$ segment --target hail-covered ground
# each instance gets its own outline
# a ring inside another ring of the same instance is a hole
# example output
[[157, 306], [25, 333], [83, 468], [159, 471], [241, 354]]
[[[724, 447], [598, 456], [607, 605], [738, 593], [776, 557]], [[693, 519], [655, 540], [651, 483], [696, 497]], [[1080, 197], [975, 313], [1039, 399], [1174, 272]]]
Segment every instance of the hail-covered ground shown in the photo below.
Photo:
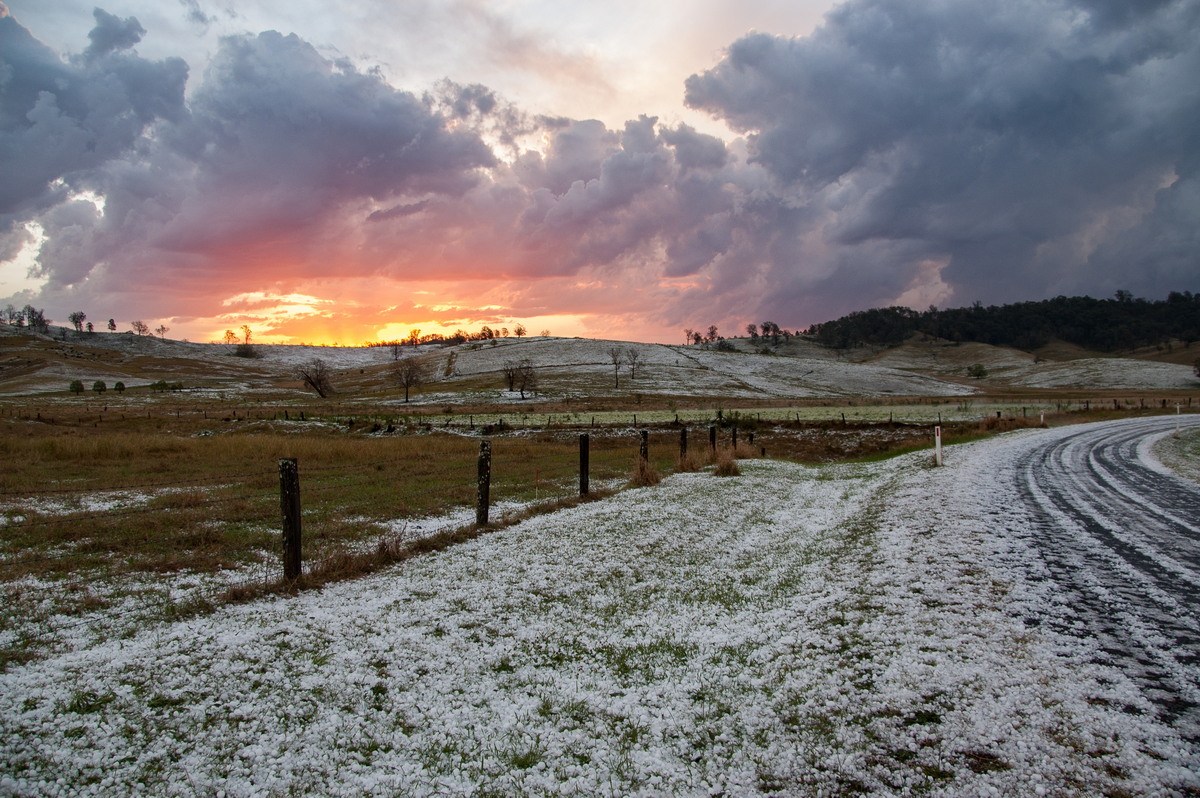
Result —
[[949, 448], [946, 468], [933, 469], [925, 452], [882, 463], [818, 467], [745, 460], [741, 477], [678, 473], [658, 485], [530, 520], [373, 576], [293, 597], [256, 602], [175, 623], [157, 622], [106, 640], [80, 632], [53, 655], [0, 673], [0, 793], [19, 795], [646, 795], [683, 794], [1169, 795], [1200, 788], [1198, 753], [1167, 726], [1121, 672], [1096, 664], [1087, 643], [1023, 624], [1023, 607], [1041, 599], [989, 523], [990, 508], [963, 487], [985, 482], [1002, 464], [994, 441]]

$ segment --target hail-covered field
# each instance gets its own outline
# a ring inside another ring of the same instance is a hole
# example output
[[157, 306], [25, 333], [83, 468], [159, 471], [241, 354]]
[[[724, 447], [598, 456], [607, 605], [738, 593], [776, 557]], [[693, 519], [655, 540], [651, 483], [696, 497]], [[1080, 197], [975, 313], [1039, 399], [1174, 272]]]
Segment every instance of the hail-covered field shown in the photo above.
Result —
[[1155, 795], [1200, 788], [1194, 749], [1154, 718], [1153, 709], [1121, 673], [1095, 663], [1086, 643], [1024, 624], [1021, 609], [1039, 596], [1010, 556], [1001, 559], [987, 504], [963, 487], [985, 482], [999, 467], [993, 442], [950, 448], [946, 468], [932, 469], [927, 452], [880, 463], [815, 467], [744, 460], [740, 477], [677, 473], [663, 483], [533, 519], [379, 574], [302, 595], [235, 606], [177, 623], [158, 622], [108, 640], [83, 635], [56, 654], [0, 673], [0, 792], [22, 795], [133, 794], [318, 795], [625, 795], [704, 794]]

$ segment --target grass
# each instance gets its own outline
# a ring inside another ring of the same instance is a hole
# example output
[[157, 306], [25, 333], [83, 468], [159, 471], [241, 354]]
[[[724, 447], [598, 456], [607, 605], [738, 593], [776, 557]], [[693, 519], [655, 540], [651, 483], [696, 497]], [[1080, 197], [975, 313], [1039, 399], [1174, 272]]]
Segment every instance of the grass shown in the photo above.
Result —
[[[125, 614], [144, 619], [181, 617], [266, 592], [316, 586], [370, 572], [403, 559], [469, 539], [476, 531], [451, 527], [424, 541], [406, 533], [406, 520], [442, 516], [450, 509], [474, 506], [479, 435], [492, 439], [492, 504], [502, 508], [555, 509], [578, 501], [578, 437], [585, 432], [590, 438], [590, 479], [595, 496], [626, 484], [652, 485], [666, 473], [713, 468], [717, 474], [737, 473], [737, 460], [762, 455], [808, 463], [877, 459], [932, 446], [930, 426], [892, 422], [787, 420], [791, 410], [707, 412], [707, 423], [691, 429], [687, 454], [679, 457], [681, 428], [670, 411], [637, 408], [639, 426], [650, 429], [648, 463], [638, 462], [638, 434], [623, 422], [609, 428], [593, 424], [589, 413], [546, 414], [544, 427], [528, 428], [538, 417], [452, 416], [426, 418], [389, 416], [339, 404], [280, 409], [184, 399], [166, 394], [123, 405], [87, 397], [44, 406], [0, 411], [0, 454], [7, 466], [0, 474], [0, 631], [17, 630], [0, 662], [26, 659], [52, 618], [90, 619]], [[289, 456], [300, 463], [306, 575], [300, 583], [282, 584], [279, 561], [278, 460]], [[1014, 414], [943, 425], [947, 445], [1034, 424], [1036, 418]], [[158, 576], [169, 574], [189, 587], [169, 600], [144, 590]], [[1118, 412], [1107, 406], [1066, 417], [1086, 421]], [[500, 510], [492, 529], [517, 521], [525, 511]], [[864, 415], [895, 414], [899, 404], [855, 408]], [[829, 407], [807, 409], [808, 416], [830, 415]], [[710, 428], [716, 432], [716, 452], [707, 437]], [[738, 437], [736, 457], [730, 448], [734, 431]], [[964, 401], [962, 412], [979, 412]]]

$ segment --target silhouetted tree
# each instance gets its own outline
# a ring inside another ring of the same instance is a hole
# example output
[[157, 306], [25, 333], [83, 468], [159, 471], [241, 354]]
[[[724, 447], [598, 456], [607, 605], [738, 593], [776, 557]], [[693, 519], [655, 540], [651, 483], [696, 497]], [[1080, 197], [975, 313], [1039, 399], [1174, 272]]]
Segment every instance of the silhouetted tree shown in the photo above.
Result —
[[131, 326], [137, 335], [142, 336], [148, 334], [150, 330], [149, 326], [140, 320], [131, 322]]
[[110, 318], [107, 323], [107, 329], [111, 332], [115, 332], [117, 328], [117, 325], [114, 318]]
[[315, 358], [309, 362], [297, 367], [296, 374], [305, 386], [317, 393], [319, 397], [324, 398], [333, 392], [331, 381], [331, 371], [327, 364], [321, 358]]
[[614, 369], [614, 388], [619, 388], [619, 375], [620, 367], [623, 362], [624, 353], [621, 348], [614, 346], [609, 348], [608, 353]]
[[82, 311], [76, 311], [69, 314], [68, 318], [74, 327], [77, 333], [82, 333], [83, 329], [83, 325], [86, 319], [86, 314]]
[[624, 355], [625, 362], [628, 367], [631, 380], [635, 380], [637, 375], [637, 371], [640, 361], [641, 352], [633, 348], [625, 348]]
[[410, 389], [419, 387], [426, 382], [426, 370], [423, 364], [410, 357], [399, 362], [395, 371], [395, 378], [404, 389], [405, 393], [405, 403], [409, 402]]

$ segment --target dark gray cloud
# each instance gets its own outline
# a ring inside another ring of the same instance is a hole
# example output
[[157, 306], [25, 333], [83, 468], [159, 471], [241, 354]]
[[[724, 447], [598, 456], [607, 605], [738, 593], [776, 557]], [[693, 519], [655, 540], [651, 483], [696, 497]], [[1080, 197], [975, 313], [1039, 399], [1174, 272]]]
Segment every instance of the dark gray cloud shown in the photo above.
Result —
[[85, 60], [91, 60], [119, 50], [130, 49], [140, 41], [146, 32], [136, 18], [132, 17], [123, 20], [97, 7], [93, 12], [97, 24], [89, 33], [90, 44], [83, 53]]
[[777, 264], [783, 299], [813, 306], [812, 295], [836, 312], [897, 297], [929, 260], [943, 260], [949, 302], [1004, 301], [1064, 292], [1103, 292], [1122, 286], [1154, 295], [1200, 283], [1194, 232], [1200, 212], [1195, 190], [1200, 61], [1200, 4], [1190, 0], [1132, 4], [1097, 0], [1011, 3], [853, 0], [832, 11], [824, 25], [808, 38], [794, 39], [757, 34], [736, 41], [718, 66], [687, 81], [688, 104], [717, 115], [748, 136], [752, 159], [773, 174], [777, 196], [814, 212], [820, 241], [796, 247], [793, 264]]

